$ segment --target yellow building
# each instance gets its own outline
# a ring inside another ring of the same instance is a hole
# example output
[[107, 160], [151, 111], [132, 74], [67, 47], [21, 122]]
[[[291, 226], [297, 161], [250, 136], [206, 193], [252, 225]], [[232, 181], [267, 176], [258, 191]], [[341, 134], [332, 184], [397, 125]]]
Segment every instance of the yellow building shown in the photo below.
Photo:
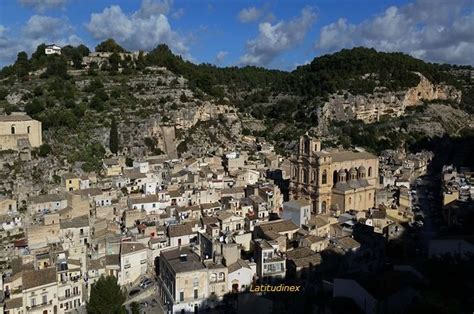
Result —
[[298, 153], [291, 158], [291, 175], [290, 194], [292, 199], [305, 198], [312, 200], [312, 208], [314, 213], [326, 213], [330, 210], [343, 211], [354, 209], [359, 211], [374, 207], [375, 199], [375, 190], [378, 179], [378, 158], [370, 153], [364, 152], [343, 151], [337, 150], [331, 151], [321, 150], [321, 143], [318, 139], [305, 135], [300, 138]]
[[37, 121], [26, 115], [21, 113], [13, 113], [10, 115], [0, 116], [0, 150], [18, 150], [24, 147], [39, 147], [42, 143], [42, 133], [41, 122]]
[[79, 177], [75, 175], [70, 173], [65, 173], [67, 174], [62, 175], [61, 180], [62, 178], [62, 184], [65, 188], [66, 191], [75, 191], [80, 189], [80, 181], [81, 181]]

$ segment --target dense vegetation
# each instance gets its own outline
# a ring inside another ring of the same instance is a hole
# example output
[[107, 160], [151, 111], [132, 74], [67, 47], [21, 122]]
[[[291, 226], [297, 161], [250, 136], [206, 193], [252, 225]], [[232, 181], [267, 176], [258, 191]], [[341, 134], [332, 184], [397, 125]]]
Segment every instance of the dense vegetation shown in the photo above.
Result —
[[[419, 72], [433, 82], [448, 82], [464, 90], [461, 104], [449, 104], [470, 113], [474, 112], [474, 91], [469, 73], [470, 68], [447, 65], [430, 64], [401, 53], [385, 53], [365, 48], [346, 49], [334, 54], [321, 56], [291, 72], [272, 70], [252, 66], [220, 68], [210, 64], [194, 64], [173, 53], [168, 46], [161, 44], [148, 53], [140, 52], [135, 56], [119, 54], [127, 51], [111, 38], [95, 47], [96, 52], [110, 52], [107, 62], [100, 65], [92, 63], [86, 71], [67, 71], [83, 68], [82, 57], [89, 55], [89, 49], [83, 45], [62, 47], [62, 55], [44, 55], [45, 44], [40, 45], [29, 59], [27, 52], [20, 52], [14, 64], [1, 69], [0, 104], [6, 113], [22, 110], [43, 123], [43, 130], [54, 130], [56, 138], [64, 140], [77, 149], [66, 152], [68, 161], [82, 161], [82, 169], [97, 172], [100, 168], [100, 159], [107, 152], [99, 142], [91, 142], [86, 130], [101, 127], [110, 128], [109, 148], [114, 153], [121, 148], [118, 140], [117, 121], [123, 122], [123, 112], [130, 110], [140, 117], [145, 118], [156, 111], [156, 105], [137, 99], [136, 95], [146, 92], [147, 87], [142, 82], [133, 87], [126, 84], [133, 75], [151, 74], [158, 70], [147, 67], [165, 67], [176, 74], [186, 78], [195, 98], [191, 100], [183, 93], [178, 97], [181, 103], [214, 99], [219, 103], [230, 103], [236, 106], [243, 116], [248, 114], [262, 121], [264, 129], [252, 130], [244, 125], [243, 134], [262, 136], [277, 143], [277, 150], [284, 148], [300, 134], [318, 124], [318, 110], [331, 93], [341, 93], [364, 94], [373, 92], [374, 88], [381, 87], [391, 90], [405, 89], [419, 83], [419, 77], [413, 72]], [[408, 132], [406, 125], [409, 121], [398, 119], [394, 123], [385, 121], [369, 125], [354, 121], [332, 125], [330, 132], [339, 138], [334, 144], [345, 146], [356, 145], [366, 147], [375, 152], [388, 148], [419, 141], [420, 135]], [[29, 88], [29, 93], [22, 95], [23, 105], [11, 105], [6, 100], [9, 89], [16, 81]], [[152, 154], [160, 154], [156, 139], [144, 138], [144, 144]], [[159, 106], [172, 102], [168, 109], [175, 110], [179, 107], [173, 100], [162, 97], [158, 100]], [[178, 147], [178, 153], [188, 149], [184, 140]], [[162, 122], [170, 121], [169, 115], [162, 115]], [[173, 87], [179, 83], [175, 78], [168, 86]], [[98, 118], [105, 114], [110, 115], [105, 119]], [[62, 152], [53, 147], [54, 154]], [[41, 154], [46, 155], [50, 152], [44, 149]], [[110, 122], [114, 115], [119, 120]], [[66, 135], [73, 130], [74, 136]], [[166, 85], [163, 81], [156, 85]], [[88, 82], [80, 86], [81, 81]], [[458, 73], [468, 73], [463, 76]]]
[[382, 86], [392, 90], [400, 90], [414, 86], [419, 83], [419, 78], [414, 72], [418, 72], [422, 74], [434, 83], [445, 82], [454, 83], [453, 76], [442, 71], [441, 66], [425, 62], [402, 53], [390, 53], [378, 52], [374, 49], [359, 47], [351, 49], [344, 49], [336, 53], [315, 58], [310, 64], [298, 67], [293, 73], [296, 83], [294, 87], [297, 94], [310, 96], [323, 95], [341, 90], [349, 90], [352, 94], [371, 93], [376, 86]]
[[117, 283], [117, 279], [113, 276], [101, 276], [91, 287], [90, 298], [87, 304], [87, 313], [102, 313], [112, 314], [127, 313], [123, 305], [126, 299], [125, 295], [121, 288]]

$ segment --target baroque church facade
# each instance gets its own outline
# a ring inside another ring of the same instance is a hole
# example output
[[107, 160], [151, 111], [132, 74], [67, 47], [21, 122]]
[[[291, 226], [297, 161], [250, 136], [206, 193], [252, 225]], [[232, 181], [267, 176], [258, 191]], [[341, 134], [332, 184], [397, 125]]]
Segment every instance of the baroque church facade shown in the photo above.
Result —
[[378, 180], [378, 157], [366, 152], [359, 152], [335, 150], [323, 150], [319, 140], [306, 134], [300, 138], [298, 153], [291, 156], [291, 171], [290, 194], [291, 199], [305, 198], [311, 200], [313, 213], [329, 213], [330, 210], [344, 212], [350, 210], [362, 211], [374, 207], [375, 203], [375, 193]]

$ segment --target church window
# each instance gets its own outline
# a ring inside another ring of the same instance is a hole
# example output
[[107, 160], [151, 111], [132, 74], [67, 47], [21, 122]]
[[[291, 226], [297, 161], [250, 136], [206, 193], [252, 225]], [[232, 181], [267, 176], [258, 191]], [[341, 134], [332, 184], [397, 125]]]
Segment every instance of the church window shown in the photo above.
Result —
[[309, 149], [308, 140], [304, 140], [303, 147], [304, 154], [309, 154]]
[[308, 170], [304, 169], [303, 172], [303, 181], [304, 183], [308, 183], [308, 178], [309, 180], [308, 175]]
[[327, 184], [327, 172], [325, 169], [322, 174], [322, 184]]

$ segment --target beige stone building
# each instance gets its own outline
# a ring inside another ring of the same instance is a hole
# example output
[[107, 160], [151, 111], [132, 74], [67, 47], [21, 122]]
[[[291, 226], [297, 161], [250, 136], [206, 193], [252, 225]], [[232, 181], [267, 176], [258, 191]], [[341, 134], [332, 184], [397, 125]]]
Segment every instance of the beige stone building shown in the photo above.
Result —
[[298, 154], [292, 156], [290, 194], [292, 199], [305, 198], [311, 200], [313, 213], [327, 213], [331, 210], [342, 211], [353, 209], [360, 211], [373, 207], [375, 202], [375, 191], [378, 180], [378, 158], [370, 153], [364, 152], [342, 151], [337, 150], [331, 151], [321, 149], [321, 143], [318, 139], [305, 135], [300, 138]]
[[24, 114], [18, 113], [13, 113], [12, 115], [0, 116], [0, 150], [19, 150], [24, 147], [39, 147], [42, 143], [42, 132], [41, 123]]
[[[197, 254], [192, 251], [189, 247], [182, 247], [161, 252], [160, 261], [159, 290], [160, 297], [163, 303], [166, 303], [170, 312], [174, 313], [182, 311], [187, 312], [196, 312], [203, 306], [209, 296], [209, 277], [208, 270], [202, 262]], [[219, 280], [219, 272], [216, 279]]]

